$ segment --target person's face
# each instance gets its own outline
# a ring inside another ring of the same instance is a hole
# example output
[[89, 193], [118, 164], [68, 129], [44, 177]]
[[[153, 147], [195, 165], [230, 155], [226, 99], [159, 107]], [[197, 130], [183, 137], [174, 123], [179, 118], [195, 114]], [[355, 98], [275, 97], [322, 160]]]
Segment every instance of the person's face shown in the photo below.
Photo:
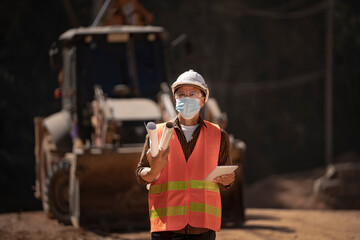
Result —
[[174, 99], [175, 103], [177, 98], [178, 99], [185, 97], [194, 98], [199, 99], [200, 108], [202, 108], [204, 106], [205, 102], [205, 96], [204, 96], [202, 91], [198, 88], [190, 85], [184, 85], [186, 86], [182, 86], [177, 89], [174, 94]]

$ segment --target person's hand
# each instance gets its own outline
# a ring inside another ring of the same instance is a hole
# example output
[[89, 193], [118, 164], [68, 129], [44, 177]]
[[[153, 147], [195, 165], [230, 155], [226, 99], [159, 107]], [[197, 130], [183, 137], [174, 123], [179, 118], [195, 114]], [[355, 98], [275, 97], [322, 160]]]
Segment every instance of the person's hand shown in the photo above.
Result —
[[159, 151], [156, 157], [152, 157], [149, 149], [146, 155], [151, 169], [151, 176], [155, 178], [161, 171], [167, 163], [168, 161], [168, 157], [170, 149], [170, 147], [169, 147], [165, 150], [159, 149]]
[[214, 181], [215, 182], [219, 184], [221, 184], [225, 186], [227, 186], [234, 182], [235, 178], [235, 174], [233, 171], [233, 173], [220, 176], [215, 178]]

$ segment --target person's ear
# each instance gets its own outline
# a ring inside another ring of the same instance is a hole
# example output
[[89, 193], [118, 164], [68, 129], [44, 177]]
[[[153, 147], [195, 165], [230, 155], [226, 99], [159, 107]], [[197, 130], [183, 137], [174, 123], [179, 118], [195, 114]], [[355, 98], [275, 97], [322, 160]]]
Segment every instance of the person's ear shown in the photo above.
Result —
[[201, 97], [200, 100], [200, 107], [203, 107], [205, 103], [205, 97]]

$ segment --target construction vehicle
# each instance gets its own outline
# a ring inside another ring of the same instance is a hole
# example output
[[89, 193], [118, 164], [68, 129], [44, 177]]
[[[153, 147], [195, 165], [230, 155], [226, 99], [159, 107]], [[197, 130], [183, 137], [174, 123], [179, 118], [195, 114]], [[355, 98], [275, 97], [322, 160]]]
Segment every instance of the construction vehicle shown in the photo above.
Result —
[[[135, 172], [143, 147], [146, 131], [144, 123], [151, 121], [162, 122], [175, 118], [176, 114], [169, 85], [168, 75], [166, 69], [164, 50], [165, 31], [162, 27], [148, 26], [117, 26], [95, 26], [71, 29], [62, 34], [55, 45], [50, 50], [50, 65], [59, 71], [59, 87], [55, 95], [61, 99], [62, 110], [47, 117], [35, 117], [35, 141], [36, 171], [35, 196], [42, 201], [43, 211], [63, 223], [89, 227], [96, 226], [106, 230], [122, 228], [126, 229], [143, 228], [149, 225], [148, 214], [147, 189], [137, 183]], [[239, 209], [237, 214], [243, 221], [244, 211], [242, 199], [242, 163], [246, 146], [242, 141], [231, 138], [231, 155], [234, 163], [240, 165], [235, 187], [225, 195], [225, 202], [237, 199], [235, 204]], [[225, 127], [226, 123], [226, 114], [221, 111], [215, 99], [210, 98], [206, 106], [204, 118]], [[231, 214], [237, 213], [232, 209]]]

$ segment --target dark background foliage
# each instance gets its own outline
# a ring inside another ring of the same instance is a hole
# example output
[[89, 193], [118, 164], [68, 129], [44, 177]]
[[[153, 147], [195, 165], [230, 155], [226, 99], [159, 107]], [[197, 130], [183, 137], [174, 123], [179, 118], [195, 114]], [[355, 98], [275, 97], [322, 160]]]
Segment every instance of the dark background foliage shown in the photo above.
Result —
[[[318, 1], [302, 0], [285, 1], [247, 0], [207, 1], [174, 0], [170, 1], [154, 0], [139, 0], [154, 16], [153, 25], [165, 26], [169, 35], [167, 44], [169, 83], [173, 82], [180, 73], [191, 68], [201, 73], [209, 84], [211, 96], [217, 99], [222, 110], [228, 113], [229, 123], [227, 131], [248, 144], [245, 166], [245, 181], [249, 183], [272, 174], [302, 170], [326, 165], [324, 154], [324, 98], [325, 66], [325, 10], [299, 17], [291, 14], [318, 6]], [[34, 170], [34, 141], [33, 118], [37, 116], [47, 116], [59, 110], [61, 103], [53, 98], [53, 91], [57, 86], [57, 73], [50, 69], [48, 59], [48, 49], [61, 33], [75, 25], [88, 26], [92, 21], [92, 1], [79, 0], [59, 1], [1, 0], [0, 5], [0, 189], [2, 194], [0, 212], [40, 209], [40, 202], [33, 198]], [[334, 19], [334, 157], [350, 151], [360, 152], [360, 81], [360, 4], [354, 0], [336, 1]], [[170, 43], [182, 33], [186, 33], [194, 51], [191, 55], [182, 50], [185, 44], [172, 48]], [[65, 12], [64, 2], [70, 3], [77, 21], [72, 21]]]

